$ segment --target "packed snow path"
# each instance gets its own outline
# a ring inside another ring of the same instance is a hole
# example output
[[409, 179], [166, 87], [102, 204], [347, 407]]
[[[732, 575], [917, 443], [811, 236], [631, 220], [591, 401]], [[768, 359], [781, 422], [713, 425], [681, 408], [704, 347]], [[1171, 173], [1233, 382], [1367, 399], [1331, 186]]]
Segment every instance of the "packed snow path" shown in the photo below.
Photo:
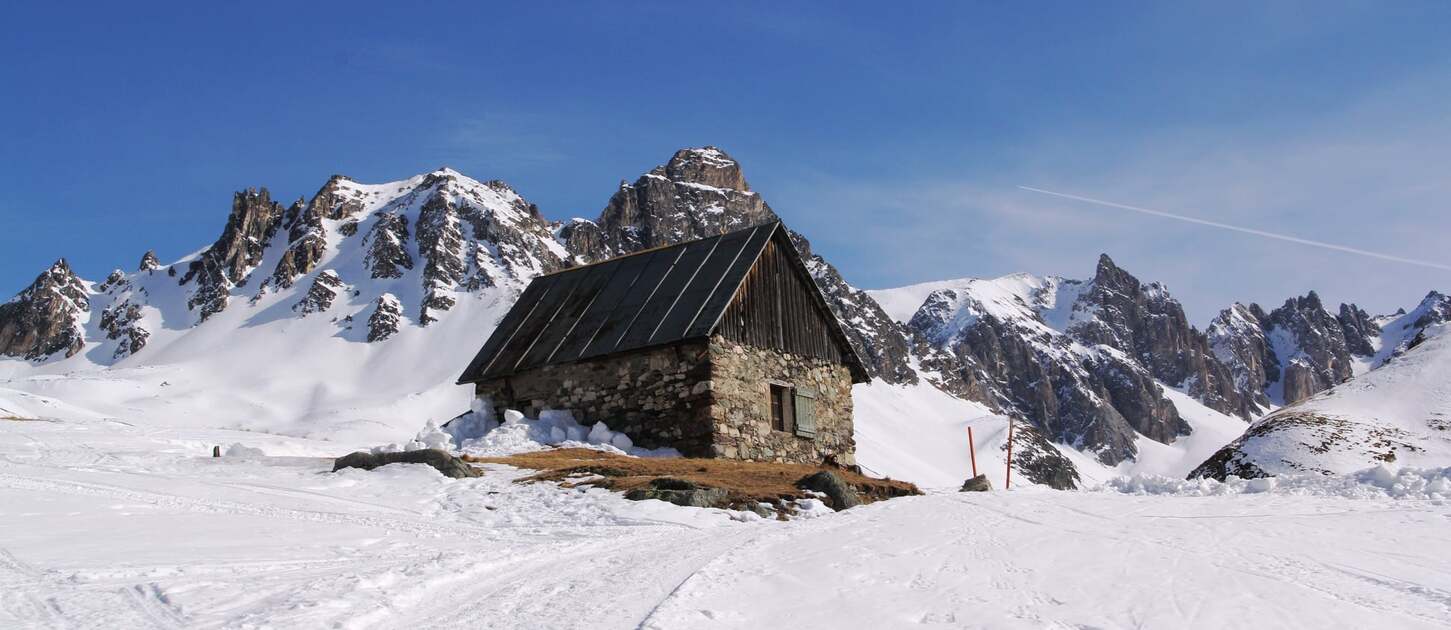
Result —
[[[503, 628], [900, 627], [922, 623], [956, 627], [1433, 627], [1451, 624], [1451, 502], [1270, 494], [1211, 497], [1137, 496], [1106, 492], [945, 493], [890, 501], [818, 518], [789, 522], [736, 522], [726, 512], [630, 502], [608, 492], [512, 483], [520, 472], [495, 467], [479, 479], [449, 480], [420, 465], [330, 473], [328, 456], [348, 449], [330, 443], [235, 431], [135, 427], [110, 419], [0, 423], [0, 627], [476, 627]], [[272, 457], [212, 459], [212, 444], [260, 447]]]

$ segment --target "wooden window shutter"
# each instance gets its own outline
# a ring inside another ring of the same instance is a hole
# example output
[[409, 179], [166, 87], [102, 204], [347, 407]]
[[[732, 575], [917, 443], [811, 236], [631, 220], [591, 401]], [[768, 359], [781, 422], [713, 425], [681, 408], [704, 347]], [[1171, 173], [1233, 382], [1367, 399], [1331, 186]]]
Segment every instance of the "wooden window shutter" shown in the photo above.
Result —
[[815, 390], [805, 389], [796, 389], [794, 398], [795, 434], [802, 437], [815, 438], [816, 432], [814, 406], [816, 395]]

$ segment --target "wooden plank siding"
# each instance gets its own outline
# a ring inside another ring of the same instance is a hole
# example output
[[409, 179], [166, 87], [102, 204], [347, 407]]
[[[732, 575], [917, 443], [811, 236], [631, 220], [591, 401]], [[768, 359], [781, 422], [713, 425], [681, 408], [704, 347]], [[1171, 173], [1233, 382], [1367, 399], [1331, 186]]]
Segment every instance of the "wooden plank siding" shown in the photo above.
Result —
[[840, 346], [833, 338], [829, 322], [811, 293], [817, 288], [807, 285], [781, 248], [790, 244], [783, 239], [773, 239], [768, 242], [754, 266], [750, 269], [731, 303], [723, 314], [717, 330], [723, 337], [743, 344], [841, 363], [845, 362]]

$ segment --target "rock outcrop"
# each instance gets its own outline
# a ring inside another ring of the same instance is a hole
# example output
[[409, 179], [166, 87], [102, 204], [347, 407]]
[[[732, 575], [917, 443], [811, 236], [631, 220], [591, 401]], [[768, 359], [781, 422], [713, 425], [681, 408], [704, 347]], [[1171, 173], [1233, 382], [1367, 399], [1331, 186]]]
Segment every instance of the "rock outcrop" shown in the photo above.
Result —
[[373, 453], [360, 451], [335, 459], [333, 472], [349, 468], [372, 470], [382, 466], [401, 463], [422, 464], [432, 467], [444, 476], [457, 479], [477, 477], [481, 476], [481, 472], [458, 457], [440, 449], [422, 449], [410, 451]]
[[138, 265], [138, 272], [151, 272], [159, 269], [161, 265], [155, 254], [154, 250], [148, 250], [143, 256]]
[[287, 211], [286, 227], [288, 236], [288, 243], [279, 260], [269, 281], [276, 288], [290, 288], [297, 277], [310, 272], [320, 263], [327, 248], [326, 230], [323, 221], [323, 210], [315, 203], [305, 203], [299, 199]]
[[1048, 326], [1037, 312], [1019, 300], [1015, 310], [992, 308], [966, 290], [944, 289], [932, 292], [908, 324], [922, 365], [944, 389], [966, 398], [979, 401], [1009, 416], [1027, 419], [1045, 438], [1093, 452], [1100, 461], [1112, 465], [1136, 456], [1136, 432], [1168, 444], [1191, 430], [1146, 369], [1111, 347], [1088, 348]]
[[715, 147], [678, 150], [667, 163], [648, 172], [631, 184], [622, 182], [596, 222], [602, 234], [603, 245], [592, 252], [578, 252], [593, 255], [593, 260], [723, 233], [775, 220], [777, 216], [757, 193], [750, 191], [737, 161]]
[[[1042, 433], [1025, 423], [1019, 422], [1014, 424], [1015, 430], [1012, 458], [1012, 469], [1023, 479], [1058, 490], [1073, 490], [1078, 488], [1081, 480], [1078, 470]], [[963, 489], [968, 490], [966, 483]], [[1004, 451], [1007, 445], [1003, 444]]]
[[339, 220], [352, 217], [360, 212], [372, 195], [355, 186], [349, 186], [354, 181], [344, 175], [334, 174], [317, 192], [309, 204], [309, 210], [326, 219]]
[[306, 295], [297, 303], [293, 306], [293, 310], [304, 316], [314, 313], [325, 311], [330, 308], [336, 298], [345, 288], [345, 284], [337, 273], [332, 270], [324, 270], [316, 276]]
[[285, 211], [280, 205], [272, 201], [266, 188], [235, 193], [229, 218], [221, 237], [191, 262], [179, 283], [195, 287], [186, 304], [204, 321], [227, 307], [231, 289], [243, 285], [254, 268], [261, 263], [266, 247], [281, 224]]
[[425, 177], [417, 190], [422, 199], [416, 230], [416, 242], [422, 263], [423, 300], [419, 307], [418, 324], [427, 326], [456, 304], [455, 292], [472, 291], [559, 270], [566, 264], [564, 248], [556, 242], [550, 225], [544, 220], [536, 206], [528, 202], [508, 185], [499, 181], [477, 182], [449, 169], [441, 169]]
[[1451, 297], [1436, 291], [1431, 291], [1426, 296], [1411, 313], [1414, 317], [1410, 324], [1418, 329], [1424, 329], [1432, 325], [1443, 324], [1451, 320]]
[[1346, 338], [1343, 323], [1325, 309], [1317, 293], [1311, 290], [1306, 296], [1289, 299], [1285, 304], [1269, 313], [1265, 321], [1266, 335], [1271, 338], [1282, 337], [1281, 347], [1290, 349], [1289, 356], [1280, 356], [1282, 401], [1286, 404], [1292, 404], [1347, 380], [1353, 375], [1353, 360], [1352, 345]]
[[646, 500], [658, 500], [686, 507], [713, 507], [724, 508], [728, 507], [729, 493], [727, 489], [704, 486], [688, 480], [667, 477], [651, 479], [647, 486], [629, 490], [624, 496], [627, 500], [641, 501]]
[[82, 280], [77, 277], [64, 259], [59, 259], [28, 287], [8, 302], [0, 305], [0, 355], [24, 358], [30, 360], [42, 360], [58, 354], [71, 357], [84, 348], [85, 340], [82, 319], [90, 307], [87, 288]]
[[1118, 266], [1105, 254], [1100, 256], [1094, 278], [1079, 297], [1075, 309], [1092, 315], [1075, 321], [1066, 332], [1085, 345], [1105, 345], [1119, 350], [1146, 369], [1155, 379], [1183, 389], [1210, 408], [1249, 420], [1260, 410], [1255, 400], [1258, 387], [1241, 390], [1231, 372], [1211, 351], [1207, 337], [1189, 324], [1181, 305], [1158, 283], [1144, 284]]
[[862, 500], [856, 489], [838, 474], [831, 471], [823, 470], [807, 476], [797, 482], [798, 487], [823, 494], [827, 497], [829, 506], [838, 511], [848, 509], [862, 504]]
[[370, 270], [372, 279], [400, 278], [404, 272], [413, 268], [414, 262], [407, 246], [409, 239], [409, 222], [407, 216], [398, 212], [379, 211], [372, 227], [364, 239], [363, 245], [367, 250], [364, 260], [365, 266]]
[[1279, 380], [1281, 371], [1278, 359], [1266, 336], [1265, 323], [1268, 317], [1258, 305], [1252, 304], [1248, 306], [1237, 303], [1222, 311], [1211, 323], [1206, 333], [1212, 351], [1217, 359], [1229, 368], [1237, 390], [1251, 395], [1254, 404], [1267, 409], [1271, 403], [1265, 393], [1270, 384]]
[[385, 293], [376, 300], [373, 311], [368, 320], [368, 333], [366, 338], [368, 342], [384, 341], [398, 332], [400, 328], [403, 310], [402, 304], [397, 297], [389, 293]]

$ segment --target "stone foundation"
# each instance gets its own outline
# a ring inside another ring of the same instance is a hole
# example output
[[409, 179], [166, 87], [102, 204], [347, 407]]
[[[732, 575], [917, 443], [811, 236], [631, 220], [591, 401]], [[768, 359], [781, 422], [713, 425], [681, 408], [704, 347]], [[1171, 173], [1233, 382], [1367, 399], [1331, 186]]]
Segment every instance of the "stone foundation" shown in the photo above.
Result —
[[[843, 465], [855, 464], [851, 398], [852, 378], [848, 367], [828, 361], [747, 346], [716, 336], [709, 340], [606, 357], [572, 364], [552, 365], [476, 385], [476, 395], [490, 397], [497, 410], [516, 409], [533, 418], [543, 409], [569, 409], [582, 424], [601, 421], [630, 436], [636, 445], [648, 448], [674, 447], [685, 456], [818, 464], [830, 455]], [[772, 429], [769, 386], [775, 382], [815, 391], [815, 437], [805, 437]]]
[[489, 397], [497, 410], [516, 409], [533, 418], [543, 409], [569, 409], [582, 425], [602, 420], [613, 430], [625, 432], [637, 446], [648, 448], [672, 447], [690, 457], [711, 457], [712, 431], [708, 383], [707, 343], [701, 342], [646, 350], [569, 364], [552, 365], [476, 385], [476, 395]]

